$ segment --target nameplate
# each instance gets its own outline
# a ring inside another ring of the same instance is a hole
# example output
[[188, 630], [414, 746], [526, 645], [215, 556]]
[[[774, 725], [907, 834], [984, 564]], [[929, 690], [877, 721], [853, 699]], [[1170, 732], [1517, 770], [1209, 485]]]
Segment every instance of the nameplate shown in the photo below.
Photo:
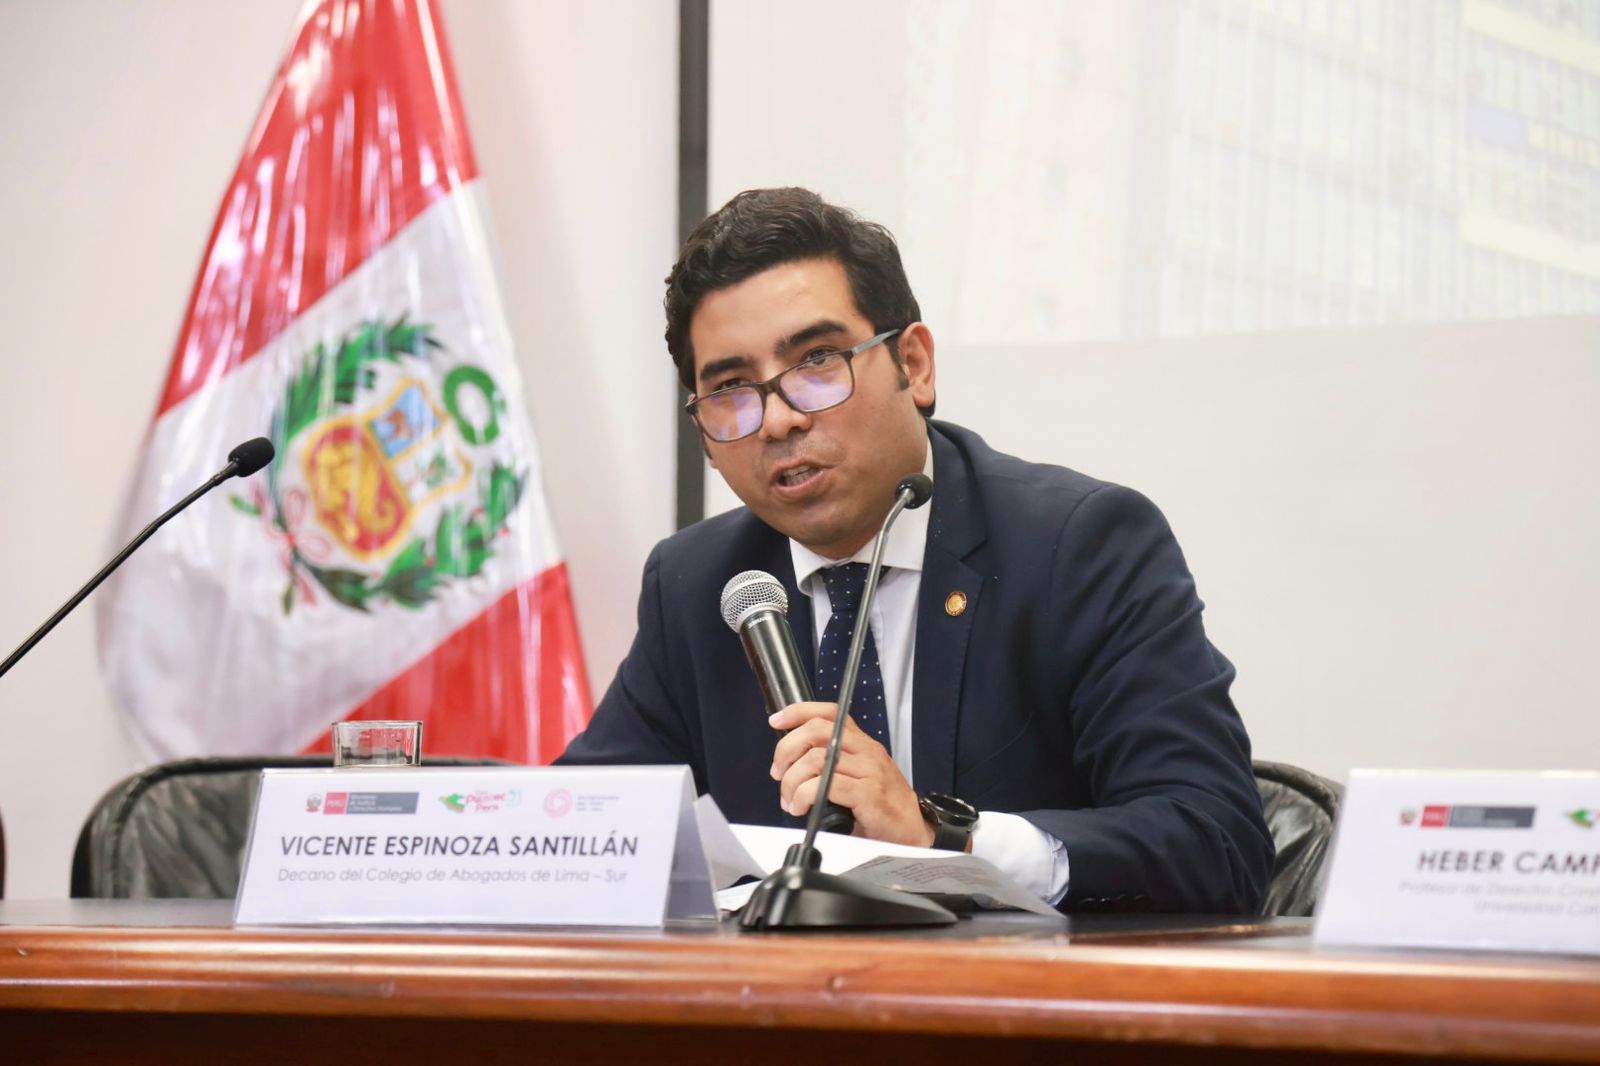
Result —
[[1600, 954], [1600, 773], [1450, 773], [1357, 771], [1351, 776], [1340, 808], [1330, 865], [1317, 907], [1314, 940], [1317, 945], [1424, 947]]
[[616, 926], [660, 926], [666, 918], [717, 917], [708, 865], [693, 815], [693, 782], [687, 767], [566, 768], [421, 768], [263, 771], [235, 911], [235, 924], [409, 923]]

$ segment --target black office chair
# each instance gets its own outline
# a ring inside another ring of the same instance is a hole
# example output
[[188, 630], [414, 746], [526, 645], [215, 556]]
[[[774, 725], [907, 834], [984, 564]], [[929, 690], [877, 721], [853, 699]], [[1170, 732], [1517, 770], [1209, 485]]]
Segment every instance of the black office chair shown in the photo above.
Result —
[[1324, 861], [1343, 790], [1337, 783], [1288, 764], [1256, 760], [1253, 767], [1264, 810], [1265, 817], [1277, 851], [1261, 914], [1275, 916], [1310, 916], [1314, 911]]
[[[233, 898], [236, 893], [262, 768], [327, 768], [331, 761], [327, 754], [193, 758], [159, 765], [126, 778], [106, 792], [89, 816], [76, 843], [69, 890], [73, 898]], [[424, 758], [425, 765], [511, 765], [501, 760], [466, 757]]]

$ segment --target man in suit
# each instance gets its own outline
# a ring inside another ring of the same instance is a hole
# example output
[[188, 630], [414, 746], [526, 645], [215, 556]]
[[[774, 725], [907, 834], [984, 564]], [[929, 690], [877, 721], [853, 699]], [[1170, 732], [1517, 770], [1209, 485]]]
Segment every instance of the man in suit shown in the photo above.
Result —
[[[683, 530], [659, 544], [645, 566], [637, 638], [589, 725], [562, 756], [565, 763], [685, 763], [733, 822], [792, 824], [810, 809], [836, 710], [837, 670], [873, 541], [905, 474], [927, 472], [936, 486], [928, 507], [903, 513], [890, 537], [858, 689], [830, 797], [853, 812], [857, 833], [879, 840], [964, 849], [985, 857], [1064, 910], [1133, 909], [1225, 913], [1253, 912], [1265, 887], [1273, 852], [1251, 770], [1248, 738], [1227, 694], [1234, 668], [1206, 639], [1193, 582], [1174, 537], [1156, 507], [1134, 491], [997, 453], [970, 431], [930, 419], [935, 403], [934, 349], [889, 232], [798, 188], [743, 192], [695, 229], [667, 280], [667, 338], [711, 462], [746, 506]], [[782, 580], [802, 657], [818, 679], [818, 701], [789, 705], [769, 719], [739, 640], [720, 619], [719, 594], [728, 577], [755, 568]]]

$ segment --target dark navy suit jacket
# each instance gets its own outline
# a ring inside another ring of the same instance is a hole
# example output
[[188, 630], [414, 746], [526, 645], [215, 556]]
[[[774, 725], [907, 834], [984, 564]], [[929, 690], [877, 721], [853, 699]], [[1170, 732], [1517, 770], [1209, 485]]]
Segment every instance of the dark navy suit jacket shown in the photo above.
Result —
[[[1137, 909], [1223, 913], [1253, 913], [1265, 887], [1274, 852], [1251, 769], [1249, 741], [1228, 694], [1234, 668], [1206, 639], [1194, 584], [1176, 540], [1158, 509], [1138, 493], [1055, 466], [1028, 463], [996, 452], [970, 431], [938, 421], [931, 424], [935, 484], [918, 606], [913, 683], [913, 777], [917, 790], [954, 794], [984, 810], [1018, 813], [1066, 845], [1071, 878], [1063, 909]], [[768, 774], [776, 738], [740, 641], [721, 620], [718, 596], [728, 577], [757, 568], [779, 577], [789, 589], [791, 623], [809, 670], [813, 627], [810, 599], [796, 591], [788, 542], [745, 508], [686, 528], [658, 545], [645, 565], [636, 640], [586, 729], [564, 752], [562, 763], [689, 764], [700, 792], [710, 792], [731, 822], [795, 824], [780, 808], [778, 786]], [[946, 598], [959, 590], [968, 600], [963, 613], [947, 613]]]

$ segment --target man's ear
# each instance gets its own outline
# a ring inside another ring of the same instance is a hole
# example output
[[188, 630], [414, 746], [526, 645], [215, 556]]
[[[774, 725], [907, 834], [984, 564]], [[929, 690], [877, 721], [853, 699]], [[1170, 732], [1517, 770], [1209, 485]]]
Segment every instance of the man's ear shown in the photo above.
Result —
[[936, 379], [934, 353], [935, 347], [932, 332], [925, 323], [917, 322], [904, 328], [898, 339], [901, 368], [912, 394], [913, 401], [920, 409], [934, 405], [936, 395]]

